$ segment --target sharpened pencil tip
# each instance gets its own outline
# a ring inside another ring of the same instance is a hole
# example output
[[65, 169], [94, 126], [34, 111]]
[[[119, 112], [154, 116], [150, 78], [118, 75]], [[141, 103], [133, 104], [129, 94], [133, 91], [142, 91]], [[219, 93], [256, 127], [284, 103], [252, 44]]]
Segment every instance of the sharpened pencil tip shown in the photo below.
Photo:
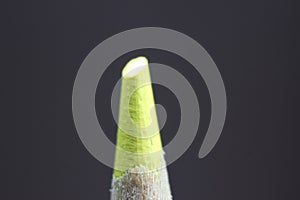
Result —
[[123, 69], [122, 74], [122, 76], [126, 78], [127, 77], [131, 77], [136, 75], [144, 68], [148, 66], [148, 62], [147, 58], [143, 56], [140, 56], [136, 58], [130, 60]]
[[172, 199], [162, 144], [156, 112], [151, 80], [149, 65], [147, 58], [140, 56], [130, 60], [125, 66], [122, 71], [122, 82], [120, 100], [119, 117], [114, 168], [113, 180], [112, 181], [111, 200], [122, 200], [126, 199], [139, 200], [143, 199], [164, 200], [170, 200]]

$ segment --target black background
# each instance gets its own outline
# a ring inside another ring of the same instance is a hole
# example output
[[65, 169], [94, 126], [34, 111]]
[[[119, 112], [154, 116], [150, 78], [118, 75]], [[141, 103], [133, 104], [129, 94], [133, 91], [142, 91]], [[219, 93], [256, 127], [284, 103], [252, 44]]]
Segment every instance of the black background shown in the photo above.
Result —
[[[237, 200], [266, 200], [299, 199], [298, 159], [299, 155], [299, 113], [299, 73], [297, 59], [300, 50], [297, 45], [299, 34], [297, 28], [299, 24], [296, 1], [262, 0], [240, 1], [236, 0], [184, 1], [140, 1], [130, 0], [104, 2], [99, 0], [87, 1], [80, 0], [66, 1], [59, 0], [45, 1], [32, 0], [28, 1], [6, 1], [2, 7], [4, 16], [1, 30], [3, 54], [2, 66], [15, 68], [16, 118], [14, 127], [16, 132], [12, 134], [13, 144], [3, 144], [5, 157], [11, 165], [3, 170], [7, 175], [4, 199], [57, 200], [69, 199], [76, 200], [109, 199], [109, 192], [112, 170], [99, 162], [88, 153], [76, 133], [72, 117], [71, 100], [73, 83], [81, 62], [94, 47], [110, 36], [128, 29], [147, 26], [155, 26], [169, 28], [185, 33], [199, 42], [209, 53], [217, 65], [223, 78], [227, 92], [228, 108], [226, 123], [221, 138], [211, 153], [201, 161], [197, 155], [208, 124], [210, 109], [209, 97], [205, 84], [200, 76], [196, 74], [186, 61], [166, 52], [154, 50], [142, 50], [128, 53], [119, 58], [109, 67], [99, 85], [96, 97], [97, 113], [105, 113], [107, 117], [99, 119], [109, 137], [114, 141], [116, 128], [107, 105], [109, 101], [109, 93], [120, 74], [120, 70], [127, 60], [136, 55], [147, 55], [150, 61], [167, 64], [181, 71], [193, 85], [199, 99], [202, 119], [198, 136], [186, 153], [178, 160], [168, 167], [174, 199]], [[165, 105], [169, 115], [168, 121], [162, 132], [164, 143], [170, 141], [176, 132], [178, 120], [178, 102], [165, 87], [155, 86], [154, 91], [157, 102]]]

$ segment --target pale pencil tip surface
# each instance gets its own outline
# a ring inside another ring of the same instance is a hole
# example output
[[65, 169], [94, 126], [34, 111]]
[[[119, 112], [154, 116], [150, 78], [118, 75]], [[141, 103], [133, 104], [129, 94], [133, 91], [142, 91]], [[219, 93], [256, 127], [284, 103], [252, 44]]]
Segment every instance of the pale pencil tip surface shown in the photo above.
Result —
[[124, 68], [122, 72], [122, 76], [126, 78], [127, 77], [131, 77], [136, 75], [144, 68], [148, 66], [148, 62], [147, 58], [143, 56], [139, 56], [139, 57], [133, 59], [128, 62]]

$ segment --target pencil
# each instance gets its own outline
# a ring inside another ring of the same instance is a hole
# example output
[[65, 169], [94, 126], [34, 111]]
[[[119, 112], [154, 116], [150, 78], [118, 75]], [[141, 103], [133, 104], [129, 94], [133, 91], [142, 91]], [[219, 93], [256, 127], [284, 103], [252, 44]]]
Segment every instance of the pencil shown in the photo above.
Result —
[[129, 61], [122, 70], [122, 82], [120, 99], [119, 118], [117, 136], [115, 159], [111, 193], [111, 200], [170, 200], [172, 199], [169, 181], [159, 128], [155, 107], [153, 92], [148, 61], [146, 57], [140, 56]]

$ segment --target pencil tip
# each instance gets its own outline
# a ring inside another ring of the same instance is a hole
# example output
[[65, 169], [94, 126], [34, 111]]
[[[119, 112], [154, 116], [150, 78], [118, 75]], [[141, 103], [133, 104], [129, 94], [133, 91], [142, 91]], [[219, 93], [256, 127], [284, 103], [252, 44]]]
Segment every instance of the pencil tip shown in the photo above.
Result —
[[143, 56], [139, 56], [130, 60], [125, 66], [122, 71], [122, 83], [120, 99], [119, 118], [116, 147], [115, 159], [111, 198], [112, 200], [131, 199], [161, 199], [170, 200], [172, 199], [162, 145], [156, 113], [149, 66], [147, 58]]
[[122, 77], [131, 77], [135, 76], [144, 68], [148, 66], [148, 62], [147, 58], [143, 56], [140, 56], [130, 60], [125, 66], [123, 69], [122, 73]]

